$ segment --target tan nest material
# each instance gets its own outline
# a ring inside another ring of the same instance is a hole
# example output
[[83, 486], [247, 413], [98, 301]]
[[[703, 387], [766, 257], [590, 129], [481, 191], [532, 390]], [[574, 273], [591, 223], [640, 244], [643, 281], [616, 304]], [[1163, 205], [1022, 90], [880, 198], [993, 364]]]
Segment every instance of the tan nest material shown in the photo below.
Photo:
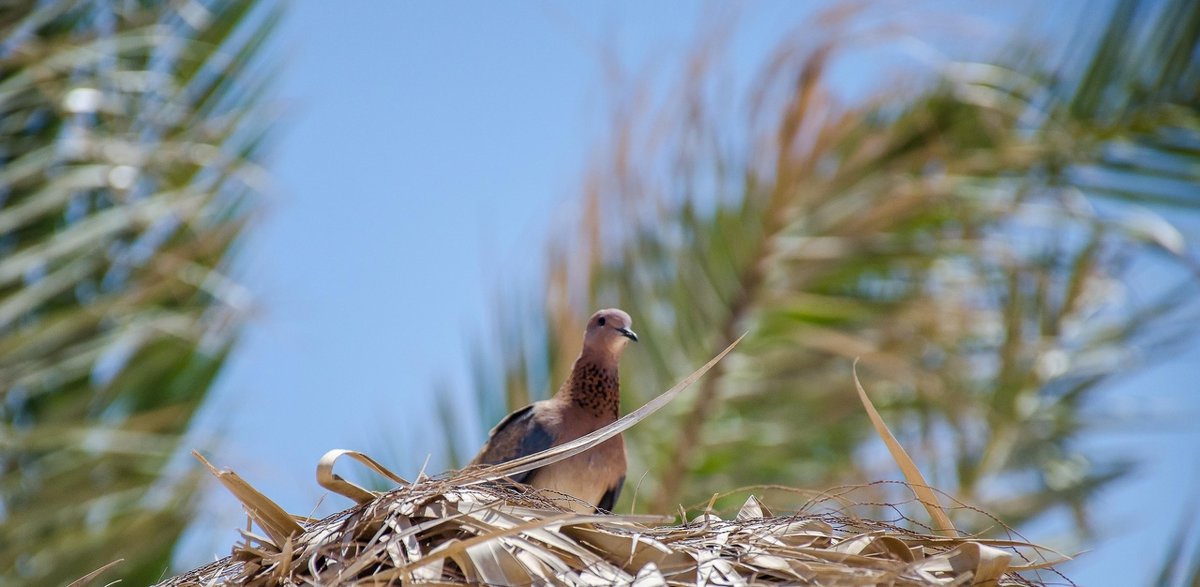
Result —
[[685, 525], [656, 526], [657, 517], [577, 514], [558, 508], [548, 496], [501, 483], [462, 485], [470, 476], [447, 480], [428, 480], [398, 489], [307, 526], [303, 532], [281, 541], [247, 532], [231, 556], [161, 583], [165, 586], [234, 585], [303, 585], [344, 586], [421, 584], [556, 585], [742, 585], [769, 584], [830, 585], [1043, 585], [1014, 573], [1043, 566], [1024, 562], [1023, 552], [1035, 548], [1019, 542], [937, 537], [834, 513], [773, 516], [752, 496], [730, 521], [708, 513]]
[[[907, 486], [929, 514], [937, 531], [915, 532], [893, 524], [912, 520], [872, 521], [849, 513], [844, 494], [811, 501], [796, 514], [775, 516], [751, 496], [731, 520], [709, 512], [683, 525], [671, 525], [673, 517], [580, 514], [563, 509], [563, 495], [515, 485], [504, 478], [578, 454], [634, 425], [671, 400], [728, 352], [731, 347], [667, 392], [609, 426], [574, 441], [513, 461], [408, 483], [363, 454], [338, 449], [327, 454], [318, 467], [318, 484], [358, 502], [357, 506], [319, 521], [293, 517], [231, 471], [219, 471], [197, 456], [241, 502], [265, 536], [246, 530], [229, 557], [163, 582], [164, 586], [244, 585], [249, 586], [301, 585], [344, 586], [419, 584], [432, 585], [754, 585], [758, 584], [835, 585], [1044, 585], [1037, 570], [1052, 569], [1041, 548], [1019, 541], [959, 537], [936, 495], [889, 432], [860, 386], [857, 391], [872, 421], [908, 480]], [[372, 493], [333, 474], [333, 464], [342, 456], [352, 457], [402, 486], [385, 494]]]

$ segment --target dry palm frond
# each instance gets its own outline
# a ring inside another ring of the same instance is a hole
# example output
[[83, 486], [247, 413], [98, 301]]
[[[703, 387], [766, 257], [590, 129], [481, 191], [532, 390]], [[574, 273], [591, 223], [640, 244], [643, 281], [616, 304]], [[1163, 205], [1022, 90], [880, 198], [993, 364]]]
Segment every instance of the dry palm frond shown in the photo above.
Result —
[[[589, 436], [514, 462], [459, 471], [435, 480], [422, 476], [410, 484], [359, 452], [337, 450], [329, 452], [318, 467], [319, 484], [357, 501], [359, 505], [316, 522], [293, 517], [230, 471], [211, 470], [239, 499], [267, 536], [246, 532], [229, 557], [161, 583], [171, 587], [219, 585], [385, 585], [396, 584], [583, 585], [739, 585], [764, 584], [861, 585], [981, 585], [1042, 584], [1017, 573], [1049, 568], [1040, 548], [1026, 542], [958, 537], [930, 487], [909, 486], [937, 522], [939, 535], [917, 532], [896, 525], [907, 517], [885, 522], [858, 517], [847, 504], [853, 488], [825, 493], [790, 515], [775, 516], [752, 494], [732, 519], [723, 519], [710, 508], [687, 524], [671, 525], [672, 517], [597, 514], [583, 515], [562, 506], [565, 495], [509, 483], [502, 476], [581, 452], [632, 426], [669, 402], [733, 349], [732, 344], [702, 368], [643, 407]], [[402, 486], [380, 496], [332, 474], [334, 463], [340, 456], [350, 456]], [[896, 457], [906, 474], [923, 484], [923, 478], [907, 457]], [[874, 410], [860, 384], [858, 394], [869, 412]], [[881, 436], [890, 437], [881, 419], [875, 418]]]
[[321, 585], [454, 584], [527, 585], [536, 584], [593, 585], [817, 584], [826, 585], [978, 585], [1041, 584], [1015, 573], [1047, 567], [1035, 546], [1018, 541], [951, 538], [910, 531], [893, 524], [857, 518], [832, 498], [816, 501], [796, 515], [774, 516], [752, 495], [731, 520], [709, 512], [681, 525], [655, 525], [662, 520], [651, 516], [581, 515], [558, 507], [561, 497], [502, 482], [479, 483], [476, 471], [467, 471], [449, 479], [421, 480], [314, 523], [281, 541], [247, 532], [229, 557], [166, 581], [163, 586], [218, 585]]

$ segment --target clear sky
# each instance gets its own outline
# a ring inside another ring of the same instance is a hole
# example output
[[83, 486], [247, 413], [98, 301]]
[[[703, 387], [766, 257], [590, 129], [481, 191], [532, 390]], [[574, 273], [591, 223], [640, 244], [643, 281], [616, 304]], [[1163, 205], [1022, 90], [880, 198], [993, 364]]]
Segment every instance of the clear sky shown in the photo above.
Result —
[[[313, 475], [317, 460], [330, 448], [370, 451], [402, 475], [413, 475], [441, 440], [432, 397], [437, 382], [465, 391], [470, 345], [488, 331], [498, 292], [535, 289], [545, 243], [556, 221], [569, 216], [587, 157], [603, 135], [607, 91], [601, 54], [610, 49], [631, 71], [671, 64], [712, 21], [715, 4], [650, 2], [294, 2], [279, 37], [283, 66], [279, 98], [282, 127], [270, 166], [279, 184], [265, 216], [244, 247], [245, 280], [258, 296], [259, 311], [197, 425], [195, 444], [216, 441], [212, 461], [233, 468], [292, 513], [324, 515], [348, 506], [347, 500], [320, 492]], [[1155, 456], [1137, 478], [1103, 497], [1101, 532], [1123, 531], [1154, 511], [1166, 511], [1158, 527], [1104, 546], [1071, 572], [1079, 584], [1132, 584], [1149, 580], [1123, 557], [1132, 549], [1159, 554], [1176, 517], [1168, 514], [1184, 500], [1171, 486], [1196, 487], [1196, 457], [1185, 469], [1161, 455], [1197, 446], [1196, 436], [1167, 431], [1156, 435], [1140, 431], [1096, 443], [1097, 450]], [[999, 2], [971, 14], [983, 28], [964, 39], [933, 40], [930, 47], [956, 58], [998, 46], [1018, 30], [1050, 34], [1061, 20], [1092, 3]], [[740, 6], [730, 57], [735, 67], [749, 71], [759, 66], [767, 50], [821, 4], [813, 2], [759, 2]], [[194, 527], [179, 561], [187, 566], [225, 555], [244, 519], [239, 507], [212, 482], [206, 510], [217, 514]], [[1163, 389], [1162, 381], [1193, 381], [1198, 369], [1179, 364], [1129, 383], [1129, 387], [1160, 389], [1137, 408], [1176, 410], [1182, 394]], [[835, 76], [841, 90], [852, 97], [878, 81], [879, 53], [851, 58]], [[968, 3], [924, 2], [922, 12], [897, 12], [895, 18], [913, 21]], [[907, 59], [917, 65], [928, 48], [912, 42]], [[480, 440], [490, 422], [465, 433]], [[1113, 393], [1113, 402], [1130, 401], [1130, 394]]]

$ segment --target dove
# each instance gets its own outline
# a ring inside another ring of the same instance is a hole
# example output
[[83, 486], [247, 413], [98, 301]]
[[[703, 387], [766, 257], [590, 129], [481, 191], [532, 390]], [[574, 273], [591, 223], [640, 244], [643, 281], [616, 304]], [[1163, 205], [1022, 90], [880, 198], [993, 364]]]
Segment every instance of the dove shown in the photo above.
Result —
[[[531, 404], [508, 415], [498, 423], [471, 465], [499, 464], [569, 442], [618, 420], [620, 408], [618, 365], [623, 352], [629, 342], [638, 340], [629, 315], [620, 309], [604, 309], [593, 314], [587, 323], [582, 349], [566, 379], [552, 398]], [[561, 461], [510, 477], [514, 481], [568, 495], [580, 501], [562, 500], [563, 505], [578, 511], [612, 510], [620, 494], [626, 474], [626, 461], [623, 437], [618, 435], [584, 452]]]

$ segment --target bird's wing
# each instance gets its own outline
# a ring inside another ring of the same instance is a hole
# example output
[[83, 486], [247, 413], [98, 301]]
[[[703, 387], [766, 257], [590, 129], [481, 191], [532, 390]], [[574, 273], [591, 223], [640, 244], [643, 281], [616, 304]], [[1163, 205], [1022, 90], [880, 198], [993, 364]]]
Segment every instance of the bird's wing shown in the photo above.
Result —
[[[506, 416], [490, 433], [488, 440], [478, 455], [473, 459], [472, 464], [499, 464], [548, 449], [553, 445], [554, 438], [548, 429], [535, 419], [535, 405], [531, 404]], [[513, 481], [525, 483], [533, 472], [525, 472], [512, 477]]]
[[621, 492], [625, 478], [622, 474], [618, 481], [604, 493], [597, 505], [597, 509], [612, 512]]

